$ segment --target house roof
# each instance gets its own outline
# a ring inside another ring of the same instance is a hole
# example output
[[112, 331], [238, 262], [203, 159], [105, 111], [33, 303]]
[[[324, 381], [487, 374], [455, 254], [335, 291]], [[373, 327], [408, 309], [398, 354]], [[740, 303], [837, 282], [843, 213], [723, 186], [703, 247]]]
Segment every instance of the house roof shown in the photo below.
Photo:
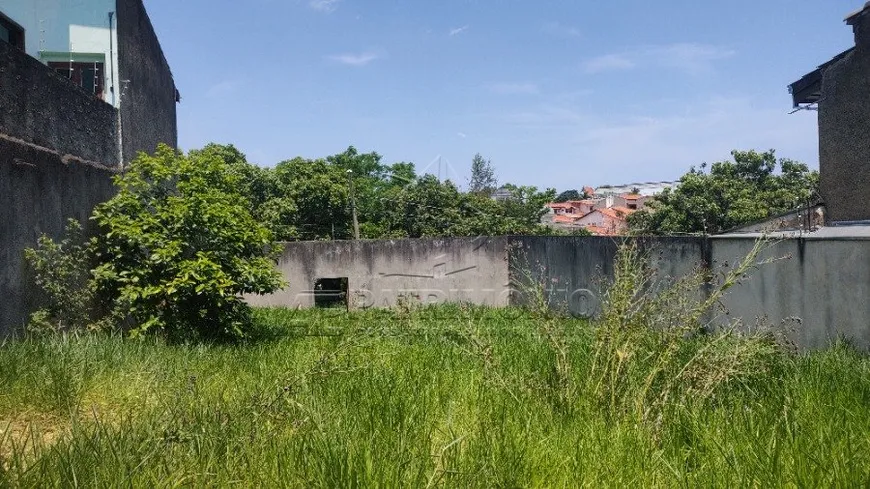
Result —
[[641, 198], [642, 196], [638, 194], [626, 194], [621, 197], [627, 200], [637, 200]]
[[581, 219], [584, 216], [578, 215], [567, 215], [561, 214], [553, 217], [553, 222], [560, 223], [573, 223]]
[[550, 203], [546, 205], [549, 207], [555, 209], [559, 208], [560, 209], [566, 209], [574, 207], [570, 204], [571, 203], [565, 202], [563, 203]]
[[[831, 66], [851, 54], [854, 49], [854, 47], [839, 54], [829, 61], [821, 65], [815, 70], [805, 75], [800, 79], [789, 86], [789, 91], [792, 95], [793, 101], [793, 106], [796, 108], [804, 104], [810, 104], [817, 103], [821, 97], [821, 85], [824, 72]], [[861, 13], [866, 12], [863, 9]]]

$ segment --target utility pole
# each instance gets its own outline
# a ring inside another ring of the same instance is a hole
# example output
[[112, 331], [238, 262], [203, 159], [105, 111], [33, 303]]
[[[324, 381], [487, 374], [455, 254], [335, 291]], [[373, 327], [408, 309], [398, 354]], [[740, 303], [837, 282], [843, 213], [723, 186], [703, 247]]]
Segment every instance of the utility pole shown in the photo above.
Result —
[[359, 241], [360, 237], [359, 225], [358, 221], [354, 187], [353, 178], [353, 172], [350, 168], [346, 172], [348, 176], [352, 214], [354, 230], [354, 239]]

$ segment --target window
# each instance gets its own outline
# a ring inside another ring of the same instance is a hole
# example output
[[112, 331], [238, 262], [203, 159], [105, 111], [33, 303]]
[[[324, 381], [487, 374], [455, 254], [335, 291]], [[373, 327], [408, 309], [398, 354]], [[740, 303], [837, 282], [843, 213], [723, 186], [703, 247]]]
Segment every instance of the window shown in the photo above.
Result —
[[24, 40], [24, 30], [20, 26], [1, 14], [0, 15], [0, 41], [5, 42], [23, 51], [25, 49]]
[[58, 73], [84, 89], [88, 93], [102, 99], [104, 95], [104, 63], [100, 62], [48, 62], [48, 66], [52, 68]]
[[320, 278], [315, 281], [314, 290], [314, 297], [315, 307], [322, 308], [342, 307], [347, 309], [348, 305], [348, 277], [341, 278]]

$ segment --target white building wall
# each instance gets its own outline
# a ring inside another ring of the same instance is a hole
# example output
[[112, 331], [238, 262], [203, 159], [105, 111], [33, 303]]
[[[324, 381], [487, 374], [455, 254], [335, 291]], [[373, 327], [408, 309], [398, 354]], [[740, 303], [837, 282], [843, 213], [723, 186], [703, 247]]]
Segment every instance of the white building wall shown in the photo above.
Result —
[[[118, 107], [117, 97], [119, 81], [118, 72], [117, 32], [114, 14], [116, 10], [115, 0], [0, 0], [0, 11], [25, 29], [25, 51], [31, 56], [44, 62], [58, 61], [88, 62], [100, 59], [104, 62], [105, 73], [103, 100]], [[110, 23], [110, 12], [113, 16]]]

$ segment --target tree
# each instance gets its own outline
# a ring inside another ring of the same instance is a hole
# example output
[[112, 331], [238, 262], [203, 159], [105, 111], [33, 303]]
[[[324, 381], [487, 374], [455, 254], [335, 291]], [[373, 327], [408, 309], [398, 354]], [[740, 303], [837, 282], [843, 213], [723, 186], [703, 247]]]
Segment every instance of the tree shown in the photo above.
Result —
[[575, 189], [567, 190], [561, 193], [555, 198], [554, 202], [561, 203], [571, 201], [582, 200], [582, 195]]
[[678, 186], [674, 189], [666, 189], [648, 204], [649, 210], [643, 210], [629, 216], [628, 222], [633, 232], [639, 234], [701, 233], [713, 234], [799, 208], [818, 196], [818, 172], [809, 170], [805, 164], [786, 159], [776, 160], [774, 150], [761, 153], [754, 151], [732, 151], [733, 160], [715, 163], [707, 170], [706, 163], [698, 169], [693, 168], [681, 178]]
[[92, 217], [102, 230], [94, 243], [99, 264], [93, 272], [98, 290], [110, 298], [115, 310], [134, 321], [133, 335], [157, 331], [176, 337], [211, 337], [240, 338], [247, 335], [251, 326], [250, 309], [240, 296], [244, 294], [262, 294], [275, 292], [283, 283], [274, 265], [272, 233], [251, 216], [251, 204], [240, 189], [243, 185], [239, 177], [216, 151], [193, 152], [187, 157], [162, 144], [153, 157], [141, 153], [125, 171], [114, 178], [118, 192], [115, 197], [96, 208]]
[[486, 159], [478, 153], [473, 157], [471, 171], [471, 178], [469, 184], [469, 190], [471, 193], [480, 194], [488, 196], [497, 188], [498, 184], [497, 178], [493, 167], [490, 160]]

